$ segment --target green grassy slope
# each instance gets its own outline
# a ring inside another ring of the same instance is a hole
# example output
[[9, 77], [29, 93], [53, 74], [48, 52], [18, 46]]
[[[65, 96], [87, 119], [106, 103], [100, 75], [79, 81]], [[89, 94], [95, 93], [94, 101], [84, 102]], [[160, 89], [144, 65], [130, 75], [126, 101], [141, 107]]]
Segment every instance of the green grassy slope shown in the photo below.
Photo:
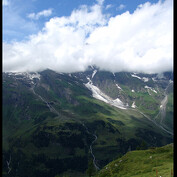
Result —
[[[141, 74], [139, 73], [137, 77], [133, 77], [132, 73], [122, 72], [116, 73], [114, 74], [109, 72], [103, 71], [97, 71], [92, 80], [94, 85], [95, 85], [112, 98], [114, 99], [118, 98], [122, 101], [127, 104], [131, 107], [133, 103], [135, 104], [137, 109], [143, 113], [152, 120], [155, 121], [166, 129], [172, 132], [173, 130], [173, 86], [172, 78], [169, 73], [164, 73], [165, 77], [161, 78], [157, 77], [155, 73], [150, 75], [146, 74]], [[168, 97], [167, 108], [163, 114], [163, 118], [160, 110], [161, 102], [166, 96]], [[141, 79], [146, 77], [146, 82]], [[119, 88], [116, 87], [119, 85]]]
[[170, 144], [165, 146], [156, 148], [152, 148], [147, 150], [142, 150], [130, 151], [120, 158], [113, 161], [107, 165], [101, 170], [100, 170], [96, 176], [97, 177], [123, 177], [121, 176], [128, 177], [151, 177], [162, 176], [169, 177], [173, 176], [173, 144]]
[[[165, 132], [154, 124], [141, 114], [135, 110], [130, 109], [124, 110], [118, 109], [107, 104], [92, 97], [90, 92], [79, 79], [70, 76], [66, 74], [59, 74], [52, 71], [43, 71], [41, 74], [41, 80], [36, 82], [34, 89], [35, 95], [32, 88], [26, 80], [16, 78], [8, 75], [4, 75], [3, 82], [3, 168], [4, 176], [9, 176], [7, 162], [11, 158], [10, 169], [11, 167], [10, 175], [19, 177], [34, 176], [40, 177], [49, 176], [54, 177], [55, 175], [63, 173], [70, 170], [74, 173], [84, 173], [88, 166], [88, 159], [92, 158], [89, 148], [91, 143], [94, 139], [93, 133], [97, 136], [97, 140], [93, 143], [93, 152], [96, 158], [97, 164], [100, 168], [114, 159], [119, 157], [126, 153], [128, 149], [135, 150], [144, 140], [148, 148], [149, 146], [161, 146], [172, 142], [172, 136]], [[59, 113], [52, 112], [44, 101], [39, 97], [41, 97]], [[87, 128], [83, 127], [83, 122]], [[90, 133], [86, 132], [88, 128]], [[171, 107], [167, 106], [172, 110], [172, 104]]]

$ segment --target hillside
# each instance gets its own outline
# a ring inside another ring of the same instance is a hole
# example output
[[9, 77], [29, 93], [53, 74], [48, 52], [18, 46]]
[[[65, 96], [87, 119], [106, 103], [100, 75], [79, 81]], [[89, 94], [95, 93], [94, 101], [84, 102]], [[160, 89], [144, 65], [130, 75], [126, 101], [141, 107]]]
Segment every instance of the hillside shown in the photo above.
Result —
[[174, 168], [173, 163], [173, 144], [170, 144], [165, 146], [157, 148], [151, 148], [147, 150], [139, 150], [127, 152], [124, 156], [113, 161], [107, 165], [101, 170], [100, 170], [96, 176], [97, 177], [123, 177], [121, 176], [128, 177], [150, 177], [150, 176], [154, 177], [159, 176], [172, 177]]
[[130, 150], [134, 150], [144, 142], [147, 147], [158, 146], [162, 146], [173, 142], [173, 82], [172, 73], [164, 73], [164, 77], [159, 78], [157, 74], [153, 75], [138, 74], [132, 73], [113, 73], [102, 71], [94, 67], [90, 67], [87, 71], [78, 73], [57, 73], [51, 70], [47, 70], [36, 73], [3, 73], [3, 159], [3, 175], [23, 177], [34, 176], [40, 177], [49, 176], [53, 177], [66, 171], [70, 171], [77, 176], [83, 176], [88, 166], [89, 159], [93, 159], [95, 168], [100, 169], [114, 159], [120, 157]]

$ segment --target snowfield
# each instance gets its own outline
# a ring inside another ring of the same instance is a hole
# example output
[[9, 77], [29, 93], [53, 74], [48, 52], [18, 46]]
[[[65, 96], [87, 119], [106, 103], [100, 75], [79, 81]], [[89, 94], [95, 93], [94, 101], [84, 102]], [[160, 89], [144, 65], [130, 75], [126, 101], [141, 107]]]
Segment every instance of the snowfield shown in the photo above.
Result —
[[144, 77], [142, 79], [144, 82], [148, 82], [150, 80], [148, 78]]
[[148, 82], [149, 80], [149, 78], [143, 77], [142, 78], [134, 74], [131, 74], [131, 76], [139, 79], [145, 81], [143, 82]]
[[138, 75], [131, 74], [132, 77], [135, 77], [141, 80], [141, 77], [137, 76]]
[[123, 89], [117, 84], [116, 83], [116, 87], [121, 90]]
[[97, 71], [98, 70], [94, 70], [93, 74], [92, 75], [92, 80], [95, 75]]
[[126, 107], [120, 99], [118, 98], [114, 100], [107, 95], [102, 92], [98, 87], [94, 86], [91, 80], [89, 80], [91, 79], [87, 77], [87, 78], [89, 82], [84, 85], [88, 88], [88, 89], [92, 91], [92, 96], [97, 99], [109, 104], [118, 108], [123, 109], [127, 109]]
[[156, 93], [158, 92], [154, 89], [148, 86], [145, 86], [145, 88], [149, 89], [155, 93]]
[[133, 102], [131, 107], [134, 108], [136, 108], [135, 101]]

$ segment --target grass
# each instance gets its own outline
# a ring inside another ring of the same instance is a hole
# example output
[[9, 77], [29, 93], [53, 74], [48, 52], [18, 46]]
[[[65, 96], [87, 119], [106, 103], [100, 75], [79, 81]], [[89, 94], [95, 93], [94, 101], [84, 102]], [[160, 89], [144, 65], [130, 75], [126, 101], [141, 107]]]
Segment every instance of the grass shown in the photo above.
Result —
[[[61, 75], [59, 78], [55, 77], [52, 80], [52, 74], [51, 77], [43, 77], [47, 80], [48, 90], [41, 85], [35, 88], [35, 92], [40, 95], [56, 109], [59, 113], [59, 115], [52, 113], [44, 102], [25, 87], [19, 83], [20, 87], [10, 87], [6, 84], [4, 87], [5, 89], [3, 109], [3, 151], [8, 154], [9, 153], [15, 156], [13, 159], [17, 159], [21, 157], [20, 153], [15, 155], [14, 151], [18, 152], [23, 152], [26, 156], [26, 160], [33, 164], [34, 157], [44, 153], [46, 157], [53, 160], [57, 158], [66, 162], [67, 158], [77, 157], [80, 160], [88, 155], [90, 142], [92, 141], [93, 136], [87, 134], [86, 129], [81, 125], [81, 121], [87, 126], [89, 131], [97, 135], [97, 140], [93, 145], [93, 151], [97, 161], [100, 166], [103, 166], [114, 159], [126, 153], [129, 145], [135, 146], [135, 143], [138, 147], [139, 139], [146, 138], [146, 132], [151, 132], [153, 134], [159, 132], [162, 134], [161, 130], [154, 125], [141, 114], [132, 109], [122, 110], [95, 99], [90, 96], [90, 92], [79, 82], [75, 83], [75, 81], [69, 78], [66, 78], [68, 82], [62, 81], [65, 76]], [[131, 104], [135, 98], [136, 102], [135, 104], [148, 113], [147, 105], [156, 104], [153, 98], [155, 94], [152, 97], [143, 91], [134, 93], [126, 86], [127, 90], [121, 85], [120, 85], [123, 90], [121, 94], [126, 94], [122, 96], [127, 96]], [[148, 166], [148, 155], [144, 160], [144, 167], [147, 167], [145, 171], [139, 170], [134, 171], [133, 175], [138, 175], [145, 172], [149, 174], [164, 163], [159, 160], [159, 163], [153, 164], [155, 166]], [[130, 167], [136, 164], [131, 158], [124, 161], [130, 163]], [[109, 169], [107, 176], [114, 175], [114, 168]], [[133, 156], [140, 160], [142, 155], [137, 153]], [[68, 146], [65, 141], [61, 141], [60, 137], [63, 137], [64, 140], [68, 139]], [[69, 143], [74, 137], [76, 144]], [[119, 166], [125, 171], [129, 167]], [[74, 176], [74, 172], [68, 172], [70, 176]], [[172, 105], [169, 105], [168, 107], [172, 112]], [[140, 98], [143, 104], [137, 103]], [[81, 141], [83, 142], [84, 146], [79, 146]], [[168, 137], [164, 132], [165, 141]], [[83, 168], [85, 162], [80, 163]], [[163, 169], [169, 168], [167, 164]], [[19, 163], [14, 161], [14, 166]], [[122, 172], [122, 177], [127, 175]], [[172, 95], [168, 99], [173, 100]], [[39, 166], [39, 167], [43, 172], [43, 167]], [[161, 137], [156, 140], [162, 141]], [[137, 137], [136, 134], [137, 132], [140, 132]], [[48, 140], [48, 135], [52, 139]], [[24, 164], [21, 159], [20, 164]], [[49, 144], [43, 143], [43, 140]], [[14, 98], [18, 98], [17, 100], [11, 99]], [[143, 134], [144, 137], [138, 136]], [[54, 168], [57, 172], [57, 167]], [[46, 168], [51, 169], [48, 166]]]
[[[121, 125], [115, 124], [111, 122], [111, 123], [114, 127], [118, 128], [124, 137], [129, 138], [136, 138], [136, 137], [135, 133], [138, 128], [143, 128], [149, 130], [151, 130], [153, 126], [154, 131], [158, 133], [160, 131], [161, 133], [161, 130], [141, 114], [136, 111], [132, 109], [133, 110], [128, 109], [123, 111], [107, 104], [101, 101], [83, 96], [78, 98], [83, 101], [96, 104], [98, 105], [105, 110], [107, 110], [110, 112], [108, 113], [104, 111], [102, 114], [101, 110], [97, 111], [98, 109], [92, 114], [88, 115], [84, 115], [84, 117], [89, 117], [89, 119], [87, 119], [87, 121], [92, 122], [100, 119], [106, 121], [104, 122], [108, 122], [108, 118], [115, 121], [120, 121], [125, 125]], [[109, 136], [110, 135], [105, 136], [103, 132], [102, 132], [98, 138], [98, 141], [104, 140], [105, 138]]]
[[[152, 91], [150, 91], [151, 95], [150, 96], [148, 92], [146, 91], [148, 90], [142, 91], [143, 90], [136, 92], [132, 92], [130, 88], [124, 85], [122, 87], [124, 91], [125, 95], [126, 95], [130, 98], [130, 102], [128, 102], [132, 104], [134, 102], [131, 100], [135, 100], [135, 103], [136, 105], [139, 109], [140, 110], [146, 114], [153, 117], [155, 115], [158, 113], [159, 104], [159, 100], [156, 97], [157, 94]], [[158, 95], [160, 94], [159, 92]]]
[[156, 173], [158, 177], [160, 176], [171, 177], [171, 175], [173, 168], [173, 144], [170, 144], [165, 146], [156, 148], [152, 148], [147, 150], [141, 150], [131, 151], [117, 160], [113, 161], [107, 165], [100, 171], [98, 173], [95, 177], [108, 177], [106, 176], [115, 177], [123, 177], [121, 176], [128, 177], [156, 177]]

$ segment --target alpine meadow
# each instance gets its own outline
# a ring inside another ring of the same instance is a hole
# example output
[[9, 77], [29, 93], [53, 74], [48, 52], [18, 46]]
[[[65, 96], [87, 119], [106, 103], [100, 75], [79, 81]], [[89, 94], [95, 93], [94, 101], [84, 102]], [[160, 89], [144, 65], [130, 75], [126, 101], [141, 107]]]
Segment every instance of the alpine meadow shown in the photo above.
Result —
[[173, 45], [173, 0], [136, 0], [132, 1], [124, 0], [117, 1], [99, 0], [77, 0], [73, 1], [65, 0], [56, 1], [28, 0], [24, 2], [20, 0], [3, 0], [3, 49], [2, 62], [3, 66], [2, 77], [2, 177], [147, 177], [151, 176], [174, 177], [174, 146], [173, 142], [174, 130], [174, 96]]

